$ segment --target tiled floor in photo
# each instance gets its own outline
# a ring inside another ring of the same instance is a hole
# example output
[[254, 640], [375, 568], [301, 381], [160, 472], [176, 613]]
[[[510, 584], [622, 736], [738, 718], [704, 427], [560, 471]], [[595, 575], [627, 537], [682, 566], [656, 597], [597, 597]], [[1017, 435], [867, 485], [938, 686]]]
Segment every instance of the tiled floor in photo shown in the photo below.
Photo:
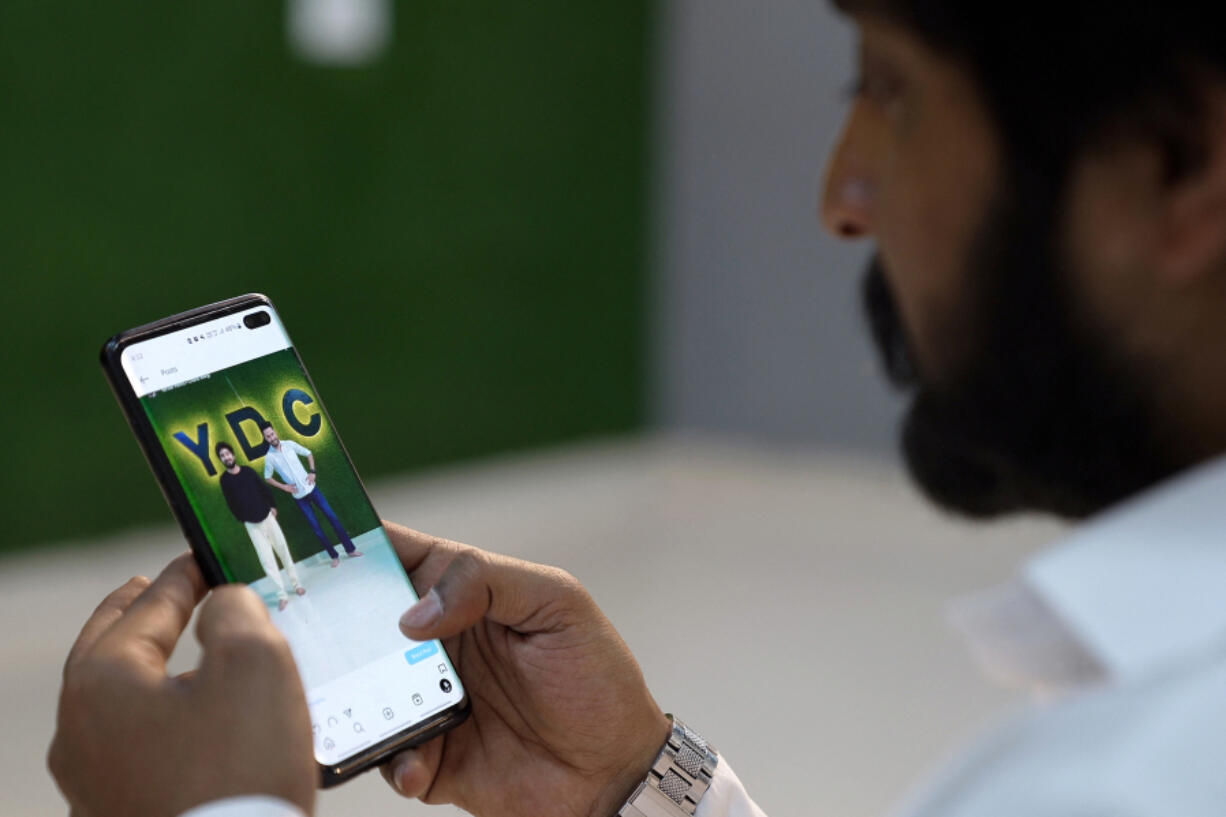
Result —
[[[390, 653], [413, 644], [398, 629], [399, 616], [411, 605], [413, 600], [394, 551], [382, 529], [376, 529], [352, 538], [362, 557], [348, 557], [338, 545], [339, 565], [333, 569], [328, 553], [324, 551], [296, 563], [297, 574], [306, 593], [301, 596], [291, 593], [285, 610], [278, 610], [277, 589], [270, 578], [263, 578], [249, 585], [269, 604], [272, 619], [289, 641], [307, 689], [316, 687]], [[291, 584], [283, 569], [282, 578], [288, 591]]]

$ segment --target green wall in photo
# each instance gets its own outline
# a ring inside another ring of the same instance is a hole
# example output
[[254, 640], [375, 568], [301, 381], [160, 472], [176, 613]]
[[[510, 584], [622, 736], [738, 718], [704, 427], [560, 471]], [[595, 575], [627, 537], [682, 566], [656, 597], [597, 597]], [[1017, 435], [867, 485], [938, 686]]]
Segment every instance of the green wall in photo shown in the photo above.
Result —
[[[295, 442], [310, 451], [317, 469], [317, 486], [351, 538], [376, 528], [380, 523], [345, 455], [339, 438], [292, 350], [283, 350], [227, 369], [200, 380], [144, 398], [141, 403], [229, 580], [251, 583], [264, 575], [244, 525], [231, 513], [219, 483], [224, 467], [215, 452], [216, 443], [226, 442], [234, 452], [237, 465], [253, 468], [263, 480], [266, 462], [256, 415], [272, 425], [281, 440]], [[270, 488], [279, 523], [295, 563], [324, 549], [292, 497], [284, 491]], [[316, 512], [322, 530], [334, 546], [340, 540], [328, 520]], [[287, 409], [284, 397], [291, 389], [303, 393], [311, 402], [299, 401]], [[285, 479], [274, 471], [273, 477], [284, 483]], [[176, 437], [181, 433], [187, 444]]]

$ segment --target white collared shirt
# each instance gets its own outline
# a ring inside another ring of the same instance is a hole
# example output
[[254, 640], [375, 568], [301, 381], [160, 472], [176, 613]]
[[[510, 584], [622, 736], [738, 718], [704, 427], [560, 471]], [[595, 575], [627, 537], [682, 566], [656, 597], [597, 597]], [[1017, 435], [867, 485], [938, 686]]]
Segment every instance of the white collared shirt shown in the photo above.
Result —
[[[990, 675], [1039, 692], [1037, 703], [970, 746], [963, 755], [912, 795], [896, 817], [1220, 817], [1226, 814], [1226, 458], [1184, 474], [1082, 525], [1068, 538], [1029, 561], [1010, 584], [954, 602], [950, 616]], [[763, 817], [723, 757], [694, 817]], [[211, 811], [205, 806], [191, 817], [262, 817], [269, 812]], [[277, 817], [301, 817], [287, 804]]]
[[954, 603], [951, 617], [990, 676], [1038, 692], [1038, 702], [974, 744], [958, 760], [919, 791], [899, 813], [900, 817], [1215, 817], [1226, 814], [1226, 458], [1188, 472], [1094, 518], [1062, 542], [1031, 559], [1010, 584]]
[[294, 487], [293, 498], [302, 499], [314, 490], [315, 486], [308, 481], [308, 471], [303, 467], [300, 457], [308, 457], [312, 454], [309, 449], [291, 440], [282, 440], [279, 449], [269, 446], [265, 457], [264, 478], [269, 479], [275, 470], [281, 482]]

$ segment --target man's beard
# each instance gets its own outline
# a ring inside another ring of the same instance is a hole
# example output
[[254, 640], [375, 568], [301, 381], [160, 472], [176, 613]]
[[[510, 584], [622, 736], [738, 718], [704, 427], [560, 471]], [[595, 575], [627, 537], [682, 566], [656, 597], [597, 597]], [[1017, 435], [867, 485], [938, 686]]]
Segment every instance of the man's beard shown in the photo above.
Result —
[[931, 500], [948, 509], [978, 518], [1027, 509], [1083, 518], [1173, 474], [1179, 468], [1163, 439], [1139, 373], [1116, 355], [1071, 304], [1069, 271], [1058, 262], [1055, 196], [1036, 191], [1024, 192], [1015, 184], [1012, 197], [1000, 196], [987, 213], [968, 258], [967, 291], [961, 305], [970, 322], [960, 336], [940, 335], [940, 343], [963, 351], [951, 374], [936, 381], [919, 370], [879, 257], [874, 258], [864, 278], [864, 300], [872, 332], [891, 382], [915, 393], [902, 424], [902, 448], [910, 473]]

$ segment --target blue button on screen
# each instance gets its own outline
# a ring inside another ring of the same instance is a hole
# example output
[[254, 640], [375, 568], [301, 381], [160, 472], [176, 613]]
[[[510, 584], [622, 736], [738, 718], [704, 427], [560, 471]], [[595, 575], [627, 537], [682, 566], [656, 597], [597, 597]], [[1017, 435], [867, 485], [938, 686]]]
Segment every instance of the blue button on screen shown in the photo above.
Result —
[[438, 649], [437, 642], [432, 641], [421, 644], [405, 652], [405, 656], [407, 660], [411, 665], [416, 664], [438, 653]]

